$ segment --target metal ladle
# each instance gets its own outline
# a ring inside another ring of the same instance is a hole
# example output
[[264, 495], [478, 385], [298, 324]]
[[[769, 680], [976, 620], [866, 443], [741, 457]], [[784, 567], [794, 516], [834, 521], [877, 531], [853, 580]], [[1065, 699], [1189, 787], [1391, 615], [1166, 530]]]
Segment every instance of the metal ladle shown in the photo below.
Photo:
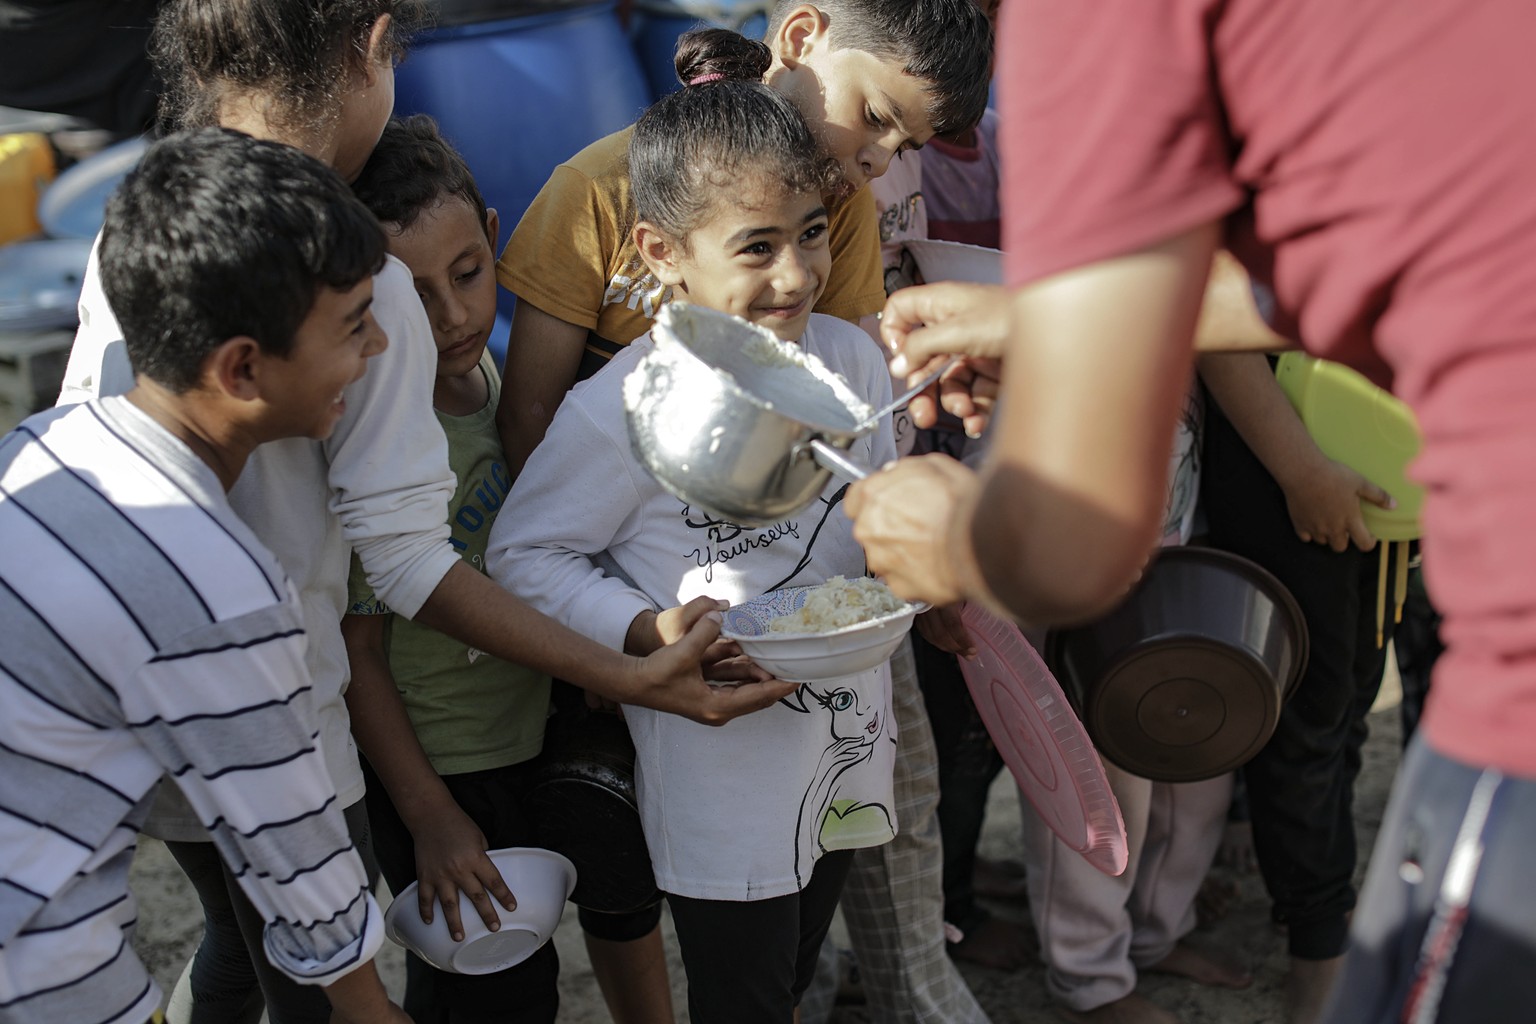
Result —
[[[826, 443], [819, 438], [813, 438], [797, 446], [797, 452], [808, 452], [823, 467], [847, 483], [856, 483], [869, 476], [869, 471], [850, 460], [842, 450]], [[919, 382], [887, 405], [870, 414], [854, 429], [855, 433], [862, 434], [874, 429], [883, 419], [908, 403], [920, 393], [931, 386], [960, 361], [961, 357], [957, 355], [952, 357], [936, 370], [924, 376]]]

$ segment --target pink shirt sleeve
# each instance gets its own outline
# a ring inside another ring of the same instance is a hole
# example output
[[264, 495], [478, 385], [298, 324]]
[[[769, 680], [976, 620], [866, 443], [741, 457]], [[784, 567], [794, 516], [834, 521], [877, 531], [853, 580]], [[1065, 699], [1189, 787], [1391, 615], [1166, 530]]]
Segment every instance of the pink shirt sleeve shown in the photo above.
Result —
[[1003, 7], [999, 52], [1004, 190], [1004, 240], [1007, 280], [1018, 284], [1139, 249], [1230, 213], [1246, 199], [1229, 168], [1233, 148], [1216, 95], [1209, 37], [1219, 5], [1213, 0], [1097, 0], [1092, 4], [1051, 0], [1014, 0]]

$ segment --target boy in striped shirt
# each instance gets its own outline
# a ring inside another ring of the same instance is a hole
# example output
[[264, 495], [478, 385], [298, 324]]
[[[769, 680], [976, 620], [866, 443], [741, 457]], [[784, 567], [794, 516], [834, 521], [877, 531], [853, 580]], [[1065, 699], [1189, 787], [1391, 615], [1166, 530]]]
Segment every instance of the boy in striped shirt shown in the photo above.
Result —
[[301, 610], [281, 566], [232, 512], [225, 496], [255, 446], [285, 436], [326, 437], [345, 410], [341, 392], [387, 344], [370, 312], [372, 277], [384, 260], [384, 237], [375, 220], [330, 169], [296, 149], [210, 128], [172, 137], [154, 146], [110, 202], [100, 248], [104, 285], [134, 366], [137, 386], [126, 395], [40, 413], [0, 440], [0, 815], [0, 1022], [143, 1023], [154, 1015], [161, 995], [127, 942], [137, 914], [126, 882], [136, 834], [162, 772], [175, 779], [266, 923], [265, 954], [296, 981], [324, 985], [340, 1022], [401, 1022], [409, 1019], [389, 1002], [371, 962], [383, 928], [318, 745]]

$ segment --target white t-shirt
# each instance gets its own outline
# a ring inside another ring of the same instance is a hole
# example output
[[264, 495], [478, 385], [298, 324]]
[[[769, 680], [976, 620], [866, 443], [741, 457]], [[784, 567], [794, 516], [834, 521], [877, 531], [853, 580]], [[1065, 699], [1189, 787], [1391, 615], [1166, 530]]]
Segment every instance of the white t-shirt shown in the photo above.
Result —
[[1163, 546], [1186, 544], [1194, 530], [1201, 476], [1201, 460], [1204, 413], [1203, 395], [1198, 384], [1193, 380], [1185, 398], [1179, 421], [1176, 426], [1170, 460], [1169, 489], [1165, 504]]
[[[458, 558], [449, 543], [445, 511], [457, 484], [448, 464], [446, 439], [431, 407], [437, 348], [408, 268], [392, 256], [374, 280], [373, 311], [390, 344], [369, 362], [365, 376], [345, 389], [346, 411], [326, 442], [291, 437], [262, 445], [252, 454], [229, 496], [229, 503], [285, 568], [300, 594], [309, 641], [305, 659], [316, 688], [323, 751], [343, 808], [361, 800], [364, 786], [343, 695], [350, 675], [339, 623], [347, 608], [347, 583], [351, 550], [355, 548], [379, 596], [401, 615], [414, 616]], [[59, 405], [80, 402], [99, 394], [123, 393], [133, 384], [121, 331], [102, 291], [97, 255], [93, 248], [80, 301], [80, 327], [71, 354]], [[153, 832], [162, 838], [191, 840], [203, 837], [195, 819], [164, 812], [172, 801], [163, 798]]]
[[[866, 561], [840, 505], [843, 486], [834, 480], [808, 510], [759, 529], [745, 529], [698, 512], [663, 489], [633, 457], [623, 410], [622, 381], [653, 345], [648, 333], [616, 355], [607, 367], [566, 396], [544, 440], [526, 464], [491, 535], [487, 558], [490, 575], [540, 610], [618, 650], [635, 615], [708, 595], [735, 603], [783, 586], [819, 584], [834, 575], [863, 576]], [[717, 728], [644, 708], [624, 708], [637, 751], [637, 783], [642, 820], [660, 888], [669, 893], [715, 900], [759, 900], [798, 892], [822, 851], [875, 846], [892, 838], [896, 825], [891, 785], [897, 732], [891, 716], [889, 665], [859, 675], [801, 687], [791, 699]], [[867, 401], [879, 407], [890, 402], [890, 382], [880, 350], [860, 329], [830, 316], [812, 315], [803, 343]], [[851, 458], [878, 467], [896, 456], [889, 423], [852, 445]], [[601, 553], [628, 579], [607, 575], [592, 560]]]

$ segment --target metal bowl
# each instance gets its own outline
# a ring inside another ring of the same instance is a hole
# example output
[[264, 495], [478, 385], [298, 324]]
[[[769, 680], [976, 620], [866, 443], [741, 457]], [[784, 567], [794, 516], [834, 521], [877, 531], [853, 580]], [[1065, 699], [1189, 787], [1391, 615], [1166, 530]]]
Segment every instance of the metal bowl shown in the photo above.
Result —
[[859, 425], [870, 411], [838, 375], [807, 354], [742, 319], [695, 306], [674, 302], [661, 309], [651, 335], [655, 344], [626, 379], [624, 391], [627, 424], [635, 456], [669, 492], [713, 516], [752, 529], [789, 517], [809, 505], [824, 490], [831, 472], [817, 463], [808, 446], [815, 439], [845, 452], [860, 435]]
[[1242, 765], [1261, 749], [1275, 730], [1282, 705], [1298, 682], [1307, 660], [1308, 638], [1304, 618], [1292, 595], [1272, 575], [1246, 559], [1210, 548], [1184, 547], [1160, 551], [1131, 596], [1097, 623], [1054, 633], [1047, 645], [1048, 656], [1100, 753], [1126, 771], [1158, 781], [1185, 782], [1215, 777]]

